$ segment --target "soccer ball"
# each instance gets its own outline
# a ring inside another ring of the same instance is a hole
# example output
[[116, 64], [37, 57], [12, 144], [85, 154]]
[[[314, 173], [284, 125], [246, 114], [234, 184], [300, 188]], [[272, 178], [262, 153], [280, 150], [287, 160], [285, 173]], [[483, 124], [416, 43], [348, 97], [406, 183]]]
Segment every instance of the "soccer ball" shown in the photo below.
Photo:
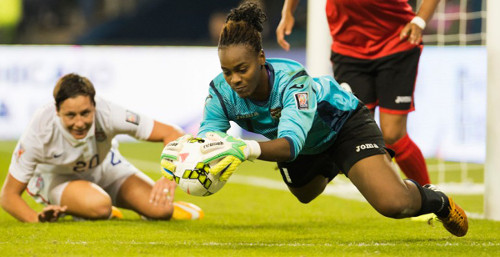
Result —
[[176, 167], [173, 173], [175, 181], [182, 190], [190, 195], [199, 196], [208, 196], [213, 194], [220, 190], [225, 185], [226, 181], [220, 181], [219, 178], [221, 174], [214, 175], [209, 172], [209, 168], [214, 165], [219, 161], [218, 159], [213, 161], [208, 164], [205, 164], [199, 161], [203, 159], [203, 154], [201, 151], [201, 147], [204, 142], [204, 139], [194, 138], [183, 144], [183, 145], [179, 152], [179, 156], [178, 160], [174, 160], [173, 163]]

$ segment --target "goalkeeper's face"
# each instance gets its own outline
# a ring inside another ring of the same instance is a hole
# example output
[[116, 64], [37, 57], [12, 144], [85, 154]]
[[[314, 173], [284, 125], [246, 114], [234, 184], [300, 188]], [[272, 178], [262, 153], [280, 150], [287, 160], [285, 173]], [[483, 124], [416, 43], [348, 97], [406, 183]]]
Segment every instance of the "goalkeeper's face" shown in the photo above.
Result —
[[219, 57], [224, 77], [226, 81], [237, 94], [242, 98], [248, 98], [256, 100], [266, 100], [269, 95], [266, 82], [267, 82], [266, 69], [264, 68], [265, 60], [264, 52], [256, 53], [249, 46], [238, 44], [219, 48]]
[[95, 107], [89, 96], [78, 95], [78, 96], [66, 99], [60, 105], [59, 112], [58, 110], [57, 114], [61, 119], [62, 123], [71, 135], [76, 139], [83, 139], [88, 134], [89, 130], [93, 123], [95, 112]]

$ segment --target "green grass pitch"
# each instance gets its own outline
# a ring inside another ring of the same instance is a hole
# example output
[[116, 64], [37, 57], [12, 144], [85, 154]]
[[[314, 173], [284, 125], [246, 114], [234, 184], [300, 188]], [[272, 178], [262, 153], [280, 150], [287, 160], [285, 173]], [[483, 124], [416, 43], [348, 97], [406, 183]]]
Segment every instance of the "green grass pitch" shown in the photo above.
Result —
[[[383, 217], [375, 212], [366, 202], [345, 199], [329, 195], [323, 195], [306, 205], [299, 203], [288, 191], [238, 182], [247, 177], [258, 177], [282, 183], [279, 173], [272, 163], [258, 162], [246, 162], [221, 191], [209, 197], [192, 197], [177, 189], [177, 200], [191, 201], [205, 210], [205, 218], [198, 221], [143, 221], [132, 211], [124, 211], [125, 218], [121, 220], [75, 222], [68, 216], [58, 223], [26, 224], [17, 221], [4, 211], [0, 209], [0, 256], [420, 256], [500, 256], [500, 222], [477, 219], [469, 219], [469, 234], [462, 238], [452, 237], [438, 222], [431, 226], [424, 222], [416, 222], [408, 219], [396, 220]], [[120, 148], [123, 155], [154, 179], [159, 178], [159, 156], [162, 148], [161, 144], [145, 143], [121, 143]], [[15, 142], [0, 142], [0, 180], [2, 184], [7, 172]], [[468, 211], [479, 213], [483, 211], [482, 195], [455, 196], [456, 201]], [[33, 208], [40, 210], [40, 206], [24, 195], [26, 199]]]

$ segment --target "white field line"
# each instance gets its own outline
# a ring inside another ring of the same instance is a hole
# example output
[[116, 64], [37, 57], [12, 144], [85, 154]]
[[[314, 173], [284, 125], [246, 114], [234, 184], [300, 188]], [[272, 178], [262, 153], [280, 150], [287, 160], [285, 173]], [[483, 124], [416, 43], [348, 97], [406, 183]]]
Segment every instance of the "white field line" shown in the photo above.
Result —
[[[460, 171], [462, 168], [462, 164], [460, 163], [447, 163], [446, 162], [444, 171], [446, 172], [451, 171]], [[484, 168], [484, 164], [472, 163], [467, 163], [467, 168], [470, 169], [480, 169]], [[439, 164], [430, 164], [432, 165], [427, 165], [428, 171], [431, 172], [438, 172], [439, 170]]]
[[[343, 176], [338, 176], [324, 190], [323, 195], [329, 195], [351, 200], [366, 202], [366, 200], [358, 190], [348, 179]], [[230, 179], [231, 183], [243, 184], [248, 185], [283, 191], [288, 191], [288, 189], [284, 182], [271, 179], [253, 176], [248, 176], [235, 173]], [[484, 194], [484, 184], [460, 183], [447, 183], [445, 184], [439, 184], [438, 187], [445, 192], [454, 195]], [[133, 159], [128, 159], [133, 163], [148, 170], [159, 170], [159, 163], [144, 161]], [[480, 219], [484, 219], [484, 214], [466, 212], [470, 218]]]

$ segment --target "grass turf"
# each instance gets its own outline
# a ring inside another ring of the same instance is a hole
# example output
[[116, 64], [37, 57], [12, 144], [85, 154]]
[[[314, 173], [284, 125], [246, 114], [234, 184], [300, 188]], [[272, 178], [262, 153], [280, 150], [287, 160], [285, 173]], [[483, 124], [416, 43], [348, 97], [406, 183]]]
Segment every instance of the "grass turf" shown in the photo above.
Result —
[[[6, 256], [293, 256], [500, 256], [500, 222], [474, 219], [469, 220], [470, 229], [468, 235], [462, 238], [452, 237], [438, 222], [431, 226], [423, 222], [415, 222], [408, 219], [398, 220], [384, 218], [373, 210], [367, 203], [343, 199], [332, 196], [322, 195], [308, 205], [301, 204], [287, 191], [234, 183], [230, 180], [220, 192], [208, 197], [192, 197], [177, 189], [177, 199], [192, 202], [203, 208], [205, 212], [205, 219], [198, 221], [187, 222], [175, 221], [142, 221], [136, 213], [124, 210], [124, 220], [74, 222], [68, 217], [57, 223], [29, 224], [20, 223], [1, 209], [0, 214], [0, 256]], [[121, 153], [156, 180], [159, 176], [157, 163], [162, 148], [161, 144], [143, 143], [123, 143], [120, 147]], [[282, 180], [272, 164], [263, 162], [250, 163], [245, 162], [236, 174], [263, 177], [270, 179]], [[0, 183], [4, 180], [15, 143], [3, 141], [0, 145]], [[482, 196], [456, 196], [456, 201], [468, 211], [482, 212]], [[38, 211], [42, 208], [25, 195], [29, 204]]]

